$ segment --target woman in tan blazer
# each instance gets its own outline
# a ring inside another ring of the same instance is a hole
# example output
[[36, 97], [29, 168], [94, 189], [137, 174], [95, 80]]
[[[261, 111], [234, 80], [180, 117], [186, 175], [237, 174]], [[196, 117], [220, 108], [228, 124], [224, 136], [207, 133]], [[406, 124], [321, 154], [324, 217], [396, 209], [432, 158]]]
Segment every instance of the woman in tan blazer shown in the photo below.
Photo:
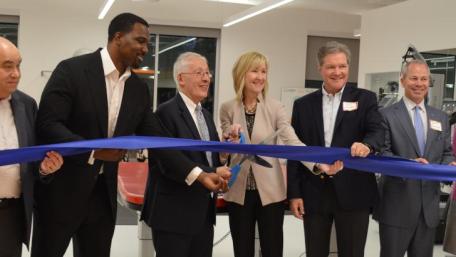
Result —
[[[255, 225], [257, 221], [263, 257], [275, 257], [282, 256], [283, 248], [283, 222], [286, 194], [286, 183], [277, 158], [263, 157], [272, 165], [272, 169], [261, 166], [248, 160], [242, 163], [241, 168], [236, 180], [224, 197], [228, 208], [230, 227], [233, 240], [235, 257], [254, 257], [254, 245]], [[277, 144], [279, 139], [285, 145], [303, 145], [296, 135], [289, 122], [289, 118], [282, 104], [278, 101], [266, 96], [268, 85], [267, 75], [269, 65], [266, 57], [258, 52], [249, 52], [242, 55], [235, 64], [232, 71], [236, 98], [222, 104], [220, 111], [221, 125], [224, 135], [233, 134], [233, 128], [240, 127], [241, 132], [245, 135], [246, 143], [258, 144], [276, 131], [280, 131], [277, 138], [266, 144]], [[239, 155], [233, 155], [231, 161], [236, 164], [240, 157]], [[342, 163], [326, 167], [328, 168], [339, 169]], [[312, 171], [314, 163], [304, 163]]]

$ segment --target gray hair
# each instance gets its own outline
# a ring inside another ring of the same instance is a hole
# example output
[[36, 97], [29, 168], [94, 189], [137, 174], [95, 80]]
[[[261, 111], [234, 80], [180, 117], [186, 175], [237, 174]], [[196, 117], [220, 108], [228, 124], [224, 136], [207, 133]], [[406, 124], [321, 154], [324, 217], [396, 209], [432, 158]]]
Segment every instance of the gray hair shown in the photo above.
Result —
[[323, 46], [319, 48], [317, 56], [317, 61], [319, 66], [323, 66], [323, 61], [326, 56], [330, 54], [340, 53], [344, 53], [347, 59], [347, 63], [350, 64], [351, 57], [351, 53], [348, 47], [344, 44], [340, 43], [336, 41], [332, 41], [328, 42]]
[[420, 65], [424, 65], [426, 68], [428, 72], [428, 73], [430, 77], [430, 70], [428, 65], [425, 60], [415, 59], [404, 63], [401, 68], [401, 77], [405, 77], [406, 76], [408, 71], [409, 71], [409, 67], [413, 64]]
[[176, 60], [173, 66], [173, 77], [176, 84], [177, 88], [179, 88], [179, 86], [177, 78], [178, 75], [183, 72], [183, 71], [189, 64], [188, 60], [192, 58], [198, 58], [208, 63], [206, 58], [203, 56], [197, 53], [193, 52], [185, 52], [181, 54], [180, 54]]

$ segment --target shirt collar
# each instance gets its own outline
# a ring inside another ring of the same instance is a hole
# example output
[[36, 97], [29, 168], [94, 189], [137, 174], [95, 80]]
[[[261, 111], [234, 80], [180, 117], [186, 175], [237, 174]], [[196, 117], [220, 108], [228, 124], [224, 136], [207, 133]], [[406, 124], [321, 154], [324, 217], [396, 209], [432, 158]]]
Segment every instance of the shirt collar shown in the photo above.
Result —
[[186, 106], [189, 110], [191, 113], [195, 112], [196, 107], [201, 105], [200, 103], [196, 104], [188, 97], [183, 93], [180, 91], [178, 91], [178, 92], [182, 98]]
[[[339, 99], [342, 95], [345, 88], [345, 84], [344, 87], [338, 92], [334, 95], [335, 97], [339, 97]], [[332, 95], [327, 92], [324, 87], [324, 83], [322, 86], [322, 92], [324, 96], [332, 96]]]
[[0, 98], [0, 102], [8, 102], [12, 99], [12, 95], [10, 94], [7, 98], [1, 99]]
[[424, 99], [418, 104], [417, 104], [404, 95], [403, 98], [405, 104], [407, 109], [409, 110], [413, 110], [414, 107], [418, 105], [419, 107], [422, 111], [425, 111]]
[[[106, 77], [112, 74], [116, 74], [116, 79], [122, 79], [120, 78], [119, 77], [119, 72], [115, 66], [112, 60], [106, 47], [100, 51], [102, 62], [104, 72], [104, 76]], [[131, 74], [131, 69], [129, 66], [121, 77], [127, 79]]]

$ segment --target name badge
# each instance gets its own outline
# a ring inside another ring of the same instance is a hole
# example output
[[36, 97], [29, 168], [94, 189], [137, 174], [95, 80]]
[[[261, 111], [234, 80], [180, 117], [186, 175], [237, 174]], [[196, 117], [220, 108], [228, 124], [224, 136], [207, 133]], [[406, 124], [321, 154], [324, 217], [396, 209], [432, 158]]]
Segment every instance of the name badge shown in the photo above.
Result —
[[442, 131], [442, 127], [441, 122], [432, 120], [430, 120], [430, 125], [431, 129], [438, 131], [442, 132], [440, 131]]
[[343, 102], [343, 111], [353, 111], [358, 109], [358, 102]]

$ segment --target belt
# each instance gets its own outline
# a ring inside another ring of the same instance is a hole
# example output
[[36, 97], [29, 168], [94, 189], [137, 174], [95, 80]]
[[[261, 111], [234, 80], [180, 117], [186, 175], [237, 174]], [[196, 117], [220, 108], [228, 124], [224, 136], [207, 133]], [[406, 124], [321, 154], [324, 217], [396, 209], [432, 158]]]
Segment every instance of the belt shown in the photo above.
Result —
[[0, 198], [0, 208], [3, 208], [11, 206], [11, 205], [19, 203], [21, 200], [21, 198]]

